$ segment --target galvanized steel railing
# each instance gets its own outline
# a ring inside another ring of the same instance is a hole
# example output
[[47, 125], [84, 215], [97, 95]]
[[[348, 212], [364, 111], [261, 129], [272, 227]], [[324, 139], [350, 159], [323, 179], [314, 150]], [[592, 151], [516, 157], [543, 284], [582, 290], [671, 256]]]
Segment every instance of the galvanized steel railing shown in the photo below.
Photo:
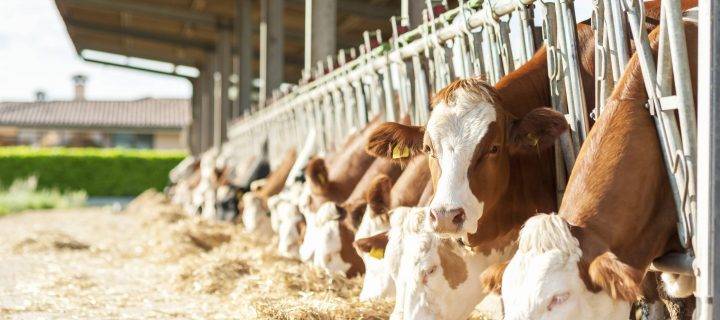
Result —
[[[557, 147], [559, 196], [580, 148], [588, 133], [591, 119], [600, 116], [602, 108], [629, 60], [631, 40], [639, 54], [646, 87], [650, 98], [648, 104], [655, 118], [679, 214], [679, 231], [682, 245], [689, 249], [693, 231], [695, 208], [695, 186], [696, 132], [693, 95], [688, 81], [689, 71], [679, 1], [663, 1], [660, 22], [662, 37], [658, 60], [653, 58], [645, 30], [642, 0], [594, 0], [593, 23], [595, 34], [595, 88], [583, 88], [577, 52], [576, 22], [572, 0], [535, 0], [459, 1], [460, 7], [441, 13], [427, 1], [423, 24], [414, 30], [403, 32], [406, 19], [392, 19], [393, 35], [384, 43], [380, 32], [365, 32], [363, 46], [349, 52], [340, 51], [338, 55], [318, 64], [315, 80], [295, 87], [270, 105], [234, 125], [228, 132], [236, 154], [254, 152], [267, 140], [271, 162], [281, 160], [283, 151], [292, 147], [311, 151], [303, 154], [323, 153], [335, 150], [349, 134], [365, 125], [371, 118], [379, 115], [390, 121], [398, 120], [401, 115], [409, 115], [413, 124], [425, 124], [429, 115], [430, 95], [460, 77], [483, 76], [492, 84], [530, 59], [536, 48], [531, 29], [532, 6], [538, 4], [544, 8], [542, 35], [546, 47], [552, 106], [566, 115], [572, 131], [561, 137]], [[595, 105], [590, 113], [585, 98], [585, 90], [595, 90]], [[516, 41], [510, 41], [510, 23], [517, 24]]]

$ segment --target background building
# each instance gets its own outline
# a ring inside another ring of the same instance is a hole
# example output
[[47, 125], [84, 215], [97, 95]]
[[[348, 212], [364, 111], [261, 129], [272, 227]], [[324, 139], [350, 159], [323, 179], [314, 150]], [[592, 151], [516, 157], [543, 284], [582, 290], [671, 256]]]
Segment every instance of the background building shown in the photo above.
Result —
[[75, 98], [69, 101], [47, 101], [44, 93], [40, 92], [36, 93], [36, 102], [0, 102], [0, 145], [27, 145], [49, 147], [59, 146], [74, 147], [123, 148], [146, 149], [188, 149], [186, 134], [191, 123], [189, 99], [157, 99], [151, 98], [129, 101], [94, 101], [85, 99], [85, 84], [88, 79], [80, 74], [72, 78], [75, 85]]

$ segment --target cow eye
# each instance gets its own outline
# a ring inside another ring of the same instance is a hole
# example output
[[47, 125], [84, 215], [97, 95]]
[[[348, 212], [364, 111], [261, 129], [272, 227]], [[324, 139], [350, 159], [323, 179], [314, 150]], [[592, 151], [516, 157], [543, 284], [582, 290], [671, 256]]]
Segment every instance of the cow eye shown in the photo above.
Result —
[[424, 153], [425, 153], [431, 157], [433, 158], [437, 158], [436, 154], [433, 151], [432, 147], [429, 146], [431, 145], [425, 145], [423, 148]]
[[568, 292], [564, 292], [566, 293], [557, 294], [553, 296], [547, 306], [547, 311], [551, 311], [556, 307], [562, 304], [568, 300], [570, 293]]
[[494, 154], [498, 152], [499, 150], [498, 146], [496, 145], [494, 145], [490, 148], [489, 153]]

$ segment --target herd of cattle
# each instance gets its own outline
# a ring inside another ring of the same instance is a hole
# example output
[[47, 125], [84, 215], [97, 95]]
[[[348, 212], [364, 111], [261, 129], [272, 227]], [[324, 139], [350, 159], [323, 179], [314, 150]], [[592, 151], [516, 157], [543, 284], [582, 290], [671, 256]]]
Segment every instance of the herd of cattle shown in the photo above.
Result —
[[[647, 97], [637, 56], [633, 57], [579, 153], [560, 203], [556, 191], [554, 147], [556, 139], [569, 129], [563, 115], [551, 109], [546, 51], [542, 47], [528, 63], [491, 86], [478, 77], [456, 81], [434, 95], [430, 119], [424, 127], [382, 121], [378, 118], [349, 136], [338, 151], [310, 158], [291, 149], [273, 172], [260, 155], [231, 160], [212, 149], [197, 159], [188, 159], [171, 172], [170, 196], [190, 214], [241, 222], [247, 232], [278, 236], [278, 253], [350, 277], [365, 274], [360, 299], [395, 298], [392, 319], [465, 319], [487, 294], [500, 294], [505, 319], [629, 319], [634, 302], [658, 300], [658, 278], [667, 297], [693, 297], [694, 277], [669, 274], [656, 275], [648, 268], [655, 258], [682, 250], [678, 239], [676, 211], [654, 123], [646, 106]], [[594, 40], [590, 25], [577, 24], [582, 81], [589, 89], [594, 81]], [[697, 26], [693, 21], [684, 22], [693, 84], [696, 89]], [[645, 2], [652, 49], [657, 53], [659, 8], [657, 2]], [[588, 105], [595, 101], [592, 90], [585, 93]], [[683, 1], [683, 8], [695, 7], [694, 1]]]

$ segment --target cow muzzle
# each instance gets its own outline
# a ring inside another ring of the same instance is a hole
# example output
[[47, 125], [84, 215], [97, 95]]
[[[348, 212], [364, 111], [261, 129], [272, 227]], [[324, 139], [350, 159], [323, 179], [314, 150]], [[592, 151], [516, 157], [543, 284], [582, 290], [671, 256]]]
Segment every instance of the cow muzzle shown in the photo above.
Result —
[[457, 233], [461, 230], [466, 218], [465, 210], [461, 208], [455, 208], [451, 209], [445, 208], [431, 208], [429, 214], [429, 225], [434, 233]]

